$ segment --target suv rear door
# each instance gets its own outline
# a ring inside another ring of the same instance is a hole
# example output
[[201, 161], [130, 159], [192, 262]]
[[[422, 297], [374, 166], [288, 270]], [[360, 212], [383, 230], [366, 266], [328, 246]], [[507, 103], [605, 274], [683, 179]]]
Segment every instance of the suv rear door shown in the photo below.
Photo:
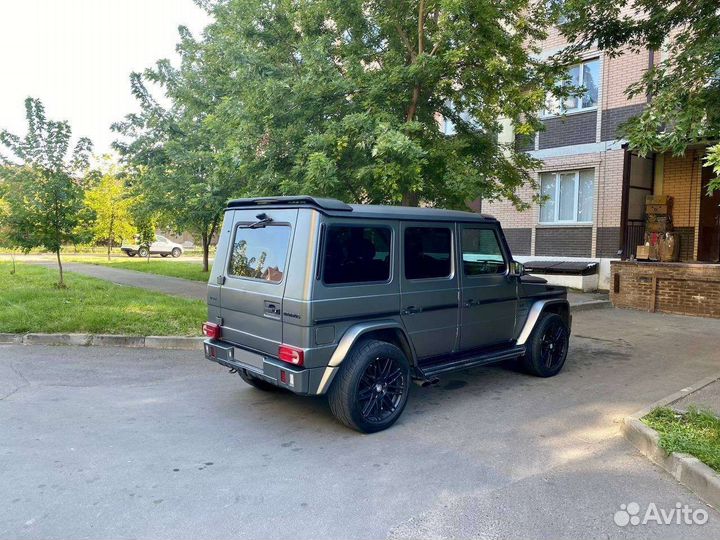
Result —
[[464, 351], [507, 343], [513, 339], [517, 306], [518, 279], [509, 275], [509, 254], [505, 252], [497, 227], [490, 225], [460, 223], [458, 234], [459, 268], [461, 283], [461, 311], [460, 350]]
[[418, 357], [425, 358], [452, 353], [456, 347], [458, 328], [458, 278], [454, 263], [455, 255], [454, 241], [455, 225], [451, 223], [434, 222], [402, 222], [401, 231], [402, 242], [401, 317]]
[[298, 213], [298, 209], [268, 209], [263, 212], [257, 208], [245, 210], [234, 210], [229, 242], [223, 261], [215, 261], [224, 265], [220, 295], [223, 339], [228, 341], [275, 357], [283, 338], [282, 325], [283, 301], [286, 282], [286, 275]]

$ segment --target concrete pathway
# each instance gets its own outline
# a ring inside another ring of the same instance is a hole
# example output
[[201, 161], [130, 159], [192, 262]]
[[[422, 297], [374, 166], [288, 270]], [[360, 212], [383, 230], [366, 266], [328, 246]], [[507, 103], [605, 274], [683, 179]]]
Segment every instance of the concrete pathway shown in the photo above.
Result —
[[[706, 540], [720, 537], [720, 515], [636, 451], [619, 432], [620, 419], [680, 388], [717, 372], [719, 321], [603, 308], [576, 314], [567, 368], [556, 378], [543, 379], [526, 376], [511, 367], [486, 367], [444, 377], [438, 386], [424, 389], [413, 386], [407, 408], [398, 423], [388, 431], [365, 436], [346, 429], [331, 417], [325, 400], [258, 391], [196, 353], [102, 348], [0, 346], [0, 538], [198, 538], [339, 539], [396, 538], [568, 539], [589, 538]], [[668, 512], [683, 504], [710, 513], [706, 525], [615, 525], [614, 514], [633, 501], [644, 511], [651, 503]]]
[[[106, 280], [117, 284], [136, 287], [191, 299], [203, 300], [207, 299], [207, 284], [203, 282], [172, 277], [149, 273], [97, 265], [77, 263], [63, 263], [64, 270]], [[34, 264], [51, 268], [56, 268], [56, 264], [45, 262], [32, 262]]]
[[[117, 284], [132, 286], [179, 296], [187, 298], [205, 300], [207, 293], [206, 283], [165, 276], [161, 275], [97, 265], [78, 263], [65, 263], [63, 266], [65, 270], [110, 281]], [[572, 307], [582, 309], [590, 309], [610, 306], [607, 293], [582, 293], [570, 291], [567, 296]], [[51, 268], [56, 266], [54, 262], [34, 261], [30, 263]]]
[[718, 416], [720, 416], [720, 378], [713, 382], [671, 404], [671, 406], [680, 409], [686, 409], [690, 406], [694, 406], [700, 409], [710, 410]]

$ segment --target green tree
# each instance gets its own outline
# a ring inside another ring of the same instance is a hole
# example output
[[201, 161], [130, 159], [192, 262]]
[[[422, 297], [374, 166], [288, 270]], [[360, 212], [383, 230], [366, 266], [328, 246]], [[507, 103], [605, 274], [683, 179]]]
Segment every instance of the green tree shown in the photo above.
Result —
[[73, 241], [78, 217], [83, 205], [83, 193], [82, 176], [87, 168], [92, 145], [88, 138], [80, 138], [70, 153], [71, 128], [67, 122], [47, 120], [43, 105], [39, 99], [27, 98], [25, 104], [29, 132], [22, 138], [5, 130], [0, 131], [0, 143], [12, 152], [13, 161], [4, 156], [0, 157], [5, 164], [15, 164], [0, 169], [6, 184], [4, 199], [7, 207], [5, 222], [9, 233], [8, 240], [12, 245], [27, 251], [35, 247], [43, 247], [56, 254], [59, 272], [58, 286], [64, 287], [61, 251], [63, 244]]
[[107, 257], [109, 261], [113, 245], [133, 236], [136, 232], [133, 222], [133, 218], [131, 210], [135, 200], [129, 193], [125, 181], [115, 166], [110, 166], [103, 172], [97, 185], [87, 190], [85, 194], [85, 204], [94, 213], [94, 220], [92, 226], [93, 239], [97, 242], [107, 242]]
[[528, 205], [516, 196], [517, 187], [533, 181], [528, 171], [539, 164], [533, 158], [498, 140], [502, 117], [512, 124], [517, 134], [531, 134], [541, 127], [538, 116], [548, 92], [558, 91], [555, 83], [563, 70], [539, 60], [538, 47], [554, 14], [545, 3], [526, 0], [309, 0], [297, 1], [223, 0], [209, 3], [215, 21], [206, 30], [198, 69], [219, 95], [206, 122], [223, 139], [223, 154], [240, 170], [245, 195], [314, 193], [356, 202], [465, 207], [467, 200], [508, 198], [521, 208]]
[[[177, 46], [182, 58], [180, 67], [173, 67], [168, 60], [160, 60], [153, 69], [131, 74], [131, 89], [140, 106], [140, 113], [128, 115], [124, 120], [113, 125], [113, 129], [123, 137], [114, 144], [127, 163], [136, 191], [142, 195], [141, 204], [145, 206], [145, 214], [154, 216], [178, 231], [188, 231], [201, 241], [203, 252], [203, 270], [208, 271], [210, 244], [220, 224], [227, 200], [240, 189], [236, 167], [228, 165], [218, 148], [218, 133], [214, 128], [211, 119], [218, 96], [198, 66], [203, 62], [198, 44], [185, 28], [181, 28], [181, 43]], [[164, 108], [149, 91], [147, 83], [159, 86], [170, 105]]]
[[[626, 3], [609, 0], [565, 0], [563, 9], [566, 22], [562, 26], [563, 31], [575, 44], [558, 57], [562, 61], [582, 50], [597, 46], [611, 56], [616, 56], [626, 51], [641, 52], [649, 49], [657, 52], [655, 64], [644, 73], [640, 80], [627, 88], [628, 96], [647, 95], [650, 99], [644, 112], [624, 125], [624, 133], [632, 147], [644, 155], [654, 152], [671, 152], [677, 155], [683, 154], [688, 145], [699, 142], [716, 142], [720, 136], [720, 11], [717, 0], [632, 0]], [[720, 175], [720, 144], [715, 144], [709, 148], [707, 161]], [[711, 190], [720, 188], [720, 178], [710, 186]]]

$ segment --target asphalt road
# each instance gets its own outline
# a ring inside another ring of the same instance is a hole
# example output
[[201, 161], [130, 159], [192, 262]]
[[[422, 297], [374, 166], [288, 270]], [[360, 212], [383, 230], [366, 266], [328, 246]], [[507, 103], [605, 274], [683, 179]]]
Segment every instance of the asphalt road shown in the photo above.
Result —
[[[568, 366], [556, 379], [536, 379], [505, 367], [485, 368], [445, 378], [435, 389], [414, 388], [407, 409], [395, 428], [375, 435], [360, 435], [335, 423], [323, 400], [261, 393], [194, 352], [89, 348], [0, 346], [0, 538], [456, 538], [720, 538], [720, 516], [634, 450], [618, 432], [621, 417], [719, 370], [717, 343], [720, 321], [606, 309], [577, 313]], [[613, 514], [630, 501], [672, 510], [677, 502], [708, 510], [710, 517], [706, 525], [614, 525]]]

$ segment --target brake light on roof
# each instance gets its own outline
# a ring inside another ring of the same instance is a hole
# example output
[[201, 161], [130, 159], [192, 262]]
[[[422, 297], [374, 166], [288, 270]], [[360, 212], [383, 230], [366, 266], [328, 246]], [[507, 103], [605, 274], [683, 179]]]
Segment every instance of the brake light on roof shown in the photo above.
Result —
[[210, 338], [214, 339], [218, 339], [221, 337], [222, 333], [221, 327], [217, 324], [209, 322], [207, 322], [202, 325], [202, 330], [204, 335]]
[[301, 349], [289, 346], [284, 344], [279, 346], [278, 353], [278, 358], [283, 361], [297, 366], [302, 366], [304, 362], [304, 351]]

